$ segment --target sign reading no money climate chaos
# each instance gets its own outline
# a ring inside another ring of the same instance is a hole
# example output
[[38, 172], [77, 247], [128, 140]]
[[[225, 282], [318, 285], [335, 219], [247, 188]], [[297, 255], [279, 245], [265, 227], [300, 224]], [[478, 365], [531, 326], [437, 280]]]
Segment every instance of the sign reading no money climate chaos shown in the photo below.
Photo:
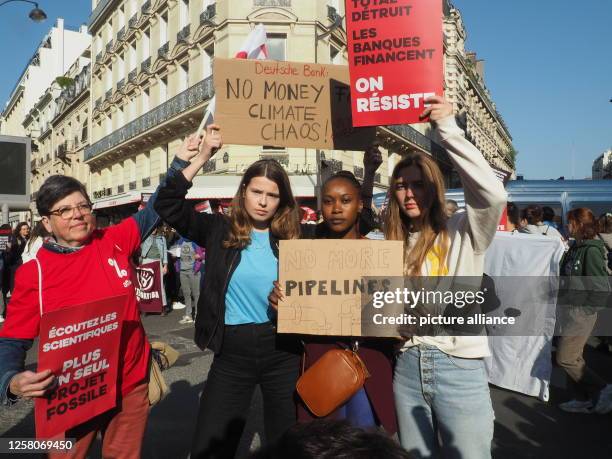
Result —
[[214, 62], [214, 83], [216, 99], [215, 122], [222, 126], [224, 142], [228, 144], [261, 145], [271, 146], [355, 150], [363, 150], [375, 140], [375, 128], [354, 128], [351, 117], [349, 75], [347, 66], [308, 63], [216, 58]]
[[425, 108], [424, 99], [434, 95], [443, 95], [443, 61], [442, 2], [427, 0], [346, 0], [346, 9], [353, 126], [368, 126], [419, 123], [419, 115]]

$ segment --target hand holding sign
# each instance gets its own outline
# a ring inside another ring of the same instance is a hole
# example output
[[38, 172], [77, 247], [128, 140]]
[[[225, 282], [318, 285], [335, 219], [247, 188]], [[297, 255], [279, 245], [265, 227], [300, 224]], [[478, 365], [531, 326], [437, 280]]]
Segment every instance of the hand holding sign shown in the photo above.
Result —
[[382, 156], [377, 143], [374, 143], [368, 147], [365, 152], [363, 161], [364, 165], [364, 169], [368, 172], [373, 172], [377, 170], [382, 163]]
[[200, 146], [200, 152], [201, 160], [204, 164], [206, 162], [222, 147], [223, 143], [222, 138], [220, 132], [220, 126], [216, 124], [212, 124], [206, 127], [206, 132], [201, 141]]
[[425, 99], [425, 103], [429, 105], [429, 107], [421, 113], [419, 117], [422, 120], [428, 117], [430, 121], [435, 122], [439, 121], [449, 116], [453, 116], [453, 106], [442, 97], [440, 96], [433, 96]]
[[186, 137], [178, 151], [176, 156], [180, 159], [186, 161], [190, 161], [191, 159], [199, 154], [200, 138], [197, 134], [198, 133], [194, 133]]
[[273, 281], [274, 288], [271, 292], [268, 297], [269, 302], [269, 306], [273, 309], [277, 311], [278, 309], [278, 303], [284, 299], [284, 296], [282, 292], [282, 288], [278, 281]]
[[18, 373], [11, 379], [9, 389], [12, 394], [20, 398], [27, 398], [40, 397], [44, 396], [47, 390], [53, 387], [56, 380], [55, 375], [49, 370], [45, 370], [37, 373], [30, 371], [26, 371]]

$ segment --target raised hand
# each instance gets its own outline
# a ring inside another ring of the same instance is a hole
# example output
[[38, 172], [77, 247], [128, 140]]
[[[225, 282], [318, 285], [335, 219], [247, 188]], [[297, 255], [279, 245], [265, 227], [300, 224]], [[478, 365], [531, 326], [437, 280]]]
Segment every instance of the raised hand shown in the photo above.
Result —
[[365, 151], [363, 162], [365, 171], [375, 172], [382, 163], [382, 155], [380, 151], [378, 143], [372, 143]]
[[420, 119], [423, 120], [428, 117], [430, 121], [435, 122], [439, 121], [445, 118], [453, 115], [453, 106], [448, 102], [441, 96], [434, 96], [427, 98], [424, 102], [430, 105], [420, 115]]
[[12, 394], [21, 398], [25, 398], [42, 397], [48, 389], [52, 388], [55, 382], [55, 377], [50, 369], [41, 372], [35, 373], [31, 371], [24, 371], [13, 376], [10, 382], [9, 389]]
[[219, 125], [215, 124], [212, 124], [206, 127], [206, 134], [201, 140], [199, 148], [200, 158], [202, 162], [206, 162], [222, 147], [223, 143]]
[[178, 151], [176, 156], [181, 159], [186, 161], [190, 161], [194, 157], [199, 154], [200, 143], [201, 141], [200, 137], [195, 133], [186, 137]]

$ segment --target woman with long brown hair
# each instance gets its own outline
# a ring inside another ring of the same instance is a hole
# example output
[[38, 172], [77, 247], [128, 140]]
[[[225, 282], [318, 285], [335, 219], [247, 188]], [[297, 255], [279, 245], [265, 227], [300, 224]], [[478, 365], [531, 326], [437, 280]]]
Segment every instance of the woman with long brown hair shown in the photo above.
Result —
[[[395, 166], [390, 182], [390, 198], [384, 226], [386, 239], [405, 241], [404, 276], [482, 276], [485, 251], [493, 238], [506, 202], [506, 195], [503, 187], [480, 152], [466, 140], [463, 132], [455, 123], [452, 107], [441, 97], [434, 96], [425, 101], [430, 106], [422, 114], [423, 118], [429, 116], [449, 157], [460, 176], [464, 188], [466, 211], [453, 214], [449, 219], [445, 212], [445, 188], [442, 173], [432, 157], [421, 153], [409, 153]], [[394, 390], [401, 444], [417, 457], [454, 455], [471, 459], [490, 457], [494, 418], [483, 358], [490, 354], [486, 336], [413, 336], [408, 336], [397, 361], [394, 377]]]
[[561, 261], [561, 276], [572, 286], [572, 278], [584, 276], [584, 285], [587, 290], [569, 291], [571, 295], [567, 300], [576, 300], [564, 302], [564, 307], [559, 309], [561, 332], [556, 351], [556, 362], [568, 375], [574, 383], [574, 390], [576, 398], [560, 404], [559, 408], [567, 412], [604, 414], [612, 411], [612, 384], [607, 384], [603, 378], [586, 365], [583, 355], [584, 347], [594, 328], [597, 318], [598, 291], [603, 291], [607, 298], [608, 274], [606, 269], [607, 253], [604, 242], [597, 238], [597, 222], [591, 210], [586, 208], [577, 208], [569, 211], [567, 217], [570, 235], [575, 240]]
[[[234, 456], [247, 418], [254, 389], [259, 384], [263, 395], [265, 440], [274, 443], [286, 429], [296, 422], [296, 411], [293, 397], [299, 369], [299, 350], [292, 339], [277, 335], [267, 297], [277, 276], [279, 239], [299, 238], [300, 232], [298, 206], [293, 196], [287, 174], [279, 163], [273, 160], [257, 160], [244, 173], [233, 201], [229, 215], [197, 213], [185, 198], [193, 178], [214, 153], [205, 148], [199, 149], [200, 139], [194, 135], [190, 140], [191, 164], [174, 178], [169, 178], [166, 186], [161, 189], [155, 207], [158, 214], [184, 237], [205, 248], [207, 257], [204, 284], [197, 306], [195, 339], [200, 348], [213, 350], [215, 356], [202, 395], [191, 454], [192, 458]], [[206, 143], [210, 137], [220, 138], [217, 125], [207, 130]]]

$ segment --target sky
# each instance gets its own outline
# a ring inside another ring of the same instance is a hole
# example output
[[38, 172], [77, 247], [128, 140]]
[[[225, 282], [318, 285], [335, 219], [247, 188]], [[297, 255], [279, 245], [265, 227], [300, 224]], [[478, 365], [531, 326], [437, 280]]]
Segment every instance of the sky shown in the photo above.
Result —
[[[579, 2], [568, 0], [451, 0], [461, 12], [467, 31], [467, 48], [485, 60], [485, 81], [499, 112], [507, 124], [518, 154], [517, 172], [527, 179], [574, 178], [590, 177], [592, 161], [612, 145], [612, 42], [609, 22], [612, 17], [612, 0], [586, 0]], [[48, 15], [47, 22], [35, 23], [26, 17], [32, 6], [18, 1], [0, 7], [0, 61], [3, 67], [0, 73], [0, 105], [4, 106], [18, 78], [42, 39], [59, 16], [63, 17], [67, 26], [74, 29], [87, 22], [91, 7], [91, 0], [39, 0], [39, 5]]]

